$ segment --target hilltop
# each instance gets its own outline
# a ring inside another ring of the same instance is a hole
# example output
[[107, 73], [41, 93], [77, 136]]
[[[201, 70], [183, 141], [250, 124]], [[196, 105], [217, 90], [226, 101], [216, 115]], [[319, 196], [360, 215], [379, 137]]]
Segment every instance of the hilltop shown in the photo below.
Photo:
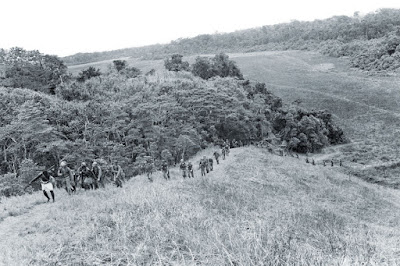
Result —
[[93, 53], [80, 53], [62, 58], [67, 65], [75, 65], [126, 57], [137, 59], [163, 59], [176, 53], [184, 55], [213, 54], [222, 52], [229, 53], [244, 53], [264, 51], [297, 50], [317, 51], [333, 57], [348, 57], [350, 66], [367, 71], [392, 71], [400, 67], [400, 9], [381, 9], [362, 16], [356, 11], [353, 16], [335, 16], [324, 20], [306, 21], [295, 21], [273, 25], [266, 25], [261, 27], [220, 34], [206, 34], [191, 38], [182, 38], [167, 44], [162, 44]]
[[[138, 176], [128, 181], [122, 190], [109, 185], [105, 190], [85, 192], [69, 197], [64, 191], [56, 190], [57, 203], [43, 204], [44, 197], [39, 193], [4, 199], [1, 206], [2, 212], [10, 214], [0, 222], [0, 262], [5, 265], [52, 265], [100, 264], [113, 265], [142, 264], [149, 265], [160, 264], [248, 265], [252, 264], [353, 265], [372, 264], [395, 265], [400, 263], [399, 249], [400, 195], [397, 191], [363, 182], [353, 176], [339, 173], [336, 168], [307, 165], [302, 158], [280, 157], [255, 147], [233, 148], [229, 157], [221, 162], [207, 177], [201, 178], [196, 170], [194, 179], [183, 180], [176, 169], [171, 170], [172, 180], [167, 182], [161, 178], [161, 173], [155, 173], [155, 183], [148, 183], [145, 176]], [[191, 159], [196, 165], [201, 157], [212, 153], [213, 148], [201, 152]]]

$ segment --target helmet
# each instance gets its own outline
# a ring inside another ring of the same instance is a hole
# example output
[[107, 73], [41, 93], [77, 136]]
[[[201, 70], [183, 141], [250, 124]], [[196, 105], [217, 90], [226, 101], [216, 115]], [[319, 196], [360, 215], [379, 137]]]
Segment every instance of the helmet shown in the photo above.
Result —
[[82, 166], [86, 166], [86, 162], [82, 162], [81, 164]]
[[97, 162], [95, 161], [91, 164], [93, 165], [97, 165]]
[[65, 167], [67, 165], [66, 161], [61, 161], [60, 165], [61, 167]]

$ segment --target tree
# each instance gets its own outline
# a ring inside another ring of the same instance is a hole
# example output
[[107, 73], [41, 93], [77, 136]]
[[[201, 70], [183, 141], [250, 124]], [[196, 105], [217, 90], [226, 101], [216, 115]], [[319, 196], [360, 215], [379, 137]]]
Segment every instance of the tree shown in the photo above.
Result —
[[212, 77], [213, 75], [212, 69], [212, 65], [208, 57], [197, 57], [195, 62], [192, 66], [192, 73], [196, 76], [198, 76], [206, 80]]
[[189, 63], [185, 61], [182, 61], [183, 56], [179, 54], [175, 54], [170, 58], [168, 58], [164, 60], [164, 64], [165, 68], [169, 71], [176, 71], [174, 72], [181, 71], [189, 71]]
[[128, 65], [126, 60], [114, 60], [113, 63], [115, 69], [119, 72], [127, 67], [127, 65]]
[[96, 77], [101, 75], [100, 69], [97, 69], [91, 66], [88, 68], [83, 70], [78, 74], [77, 81], [82, 82], [83, 82], [92, 78], [92, 77]]
[[63, 77], [67, 72], [67, 68], [61, 60], [56, 56], [41, 54], [38, 50], [31, 51], [27, 51], [19, 47], [15, 47], [5, 52], [3, 49], [2, 61], [5, 67], [4, 72], [4, 79], [0, 79], [0, 85], [7, 87], [20, 88], [28, 88], [36, 91], [40, 91], [54, 94], [54, 90], [56, 86], [63, 82]]

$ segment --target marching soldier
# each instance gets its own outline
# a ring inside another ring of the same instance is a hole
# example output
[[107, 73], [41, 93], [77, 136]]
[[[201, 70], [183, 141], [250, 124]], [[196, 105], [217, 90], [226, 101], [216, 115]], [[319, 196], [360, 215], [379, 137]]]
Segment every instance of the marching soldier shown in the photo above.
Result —
[[188, 175], [189, 179], [190, 177], [194, 178], [194, 175], [193, 166], [191, 162], [188, 162], [187, 169], [188, 167]]
[[182, 173], [183, 178], [186, 178], [186, 173], [187, 169], [186, 162], [185, 164], [184, 159], [181, 159], [180, 168], [180, 169]]

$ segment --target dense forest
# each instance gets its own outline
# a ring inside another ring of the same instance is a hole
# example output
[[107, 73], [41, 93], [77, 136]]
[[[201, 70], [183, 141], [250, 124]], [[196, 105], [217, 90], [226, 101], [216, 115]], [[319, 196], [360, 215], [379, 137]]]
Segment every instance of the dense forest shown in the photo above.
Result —
[[152, 59], [162, 59], [177, 53], [184, 55], [221, 53], [222, 52], [247, 52], [273, 50], [299, 49], [304, 50], [317, 50], [325, 54], [337, 57], [348, 56], [353, 67], [370, 71], [394, 70], [400, 67], [400, 9], [383, 9], [361, 16], [357, 11], [352, 17], [344, 16], [336, 16], [328, 19], [309, 22], [293, 21], [292, 22], [222, 34], [202, 35], [192, 38], [180, 39], [164, 45], [154, 45], [136, 48], [131, 48], [105, 52], [77, 54], [63, 58], [64, 62], [69, 65], [79, 64], [123, 57], [128, 57]]
[[[21, 194], [23, 185], [40, 169], [59, 164], [60, 160], [66, 160], [72, 168], [83, 161], [98, 160], [106, 171], [109, 164], [118, 161], [129, 176], [140, 174], [151, 165], [158, 169], [163, 159], [174, 165], [182, 158], [187, 159], [203, 148], [226, 141], [238, 141], [248, 144], [262, 141], [277, 145], [285, 145], [288, 150], [302, 153], [318, 151], [325, 146], [346, 142], [343, 131], [335, 125], [330, 114], [324, 111], [307, 111], [295, 106], [284, 105], [281, 99], [273, 95], [264, 84], [245, 80], [234, 62], [225, 53], [218, 54], [213, 58], [198, 57], [192, 66], [183, 61], [179, 54], [165, 60], [165, 66], [169, 71], [145, 73], [121, 60], [115, 60], [105, 74], [92, 67], [84, 70], [76, 77], [66, 73], [64, 63], [56, 57], [50, 58], [35, 51], [25, 51], [19, 47], [4, 52], [3, 68], [0, 77], [0, 143], [1, 150], [0, 183], [3, 195]], [[23, 83], [11, 81], [23, 78]]]

